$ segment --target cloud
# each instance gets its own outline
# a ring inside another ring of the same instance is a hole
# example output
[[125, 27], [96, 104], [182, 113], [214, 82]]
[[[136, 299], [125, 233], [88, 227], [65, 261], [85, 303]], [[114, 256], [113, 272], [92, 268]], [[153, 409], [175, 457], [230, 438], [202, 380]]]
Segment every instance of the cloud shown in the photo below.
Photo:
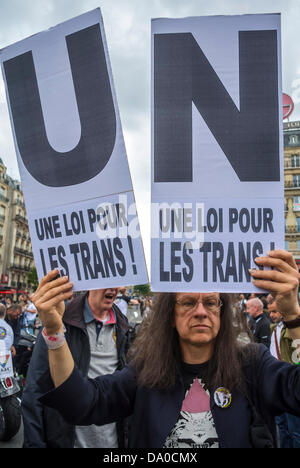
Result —
[[300, 103], [300, 75], [299, 73], [299, 78], [295, 79], [292, 83], [292, 96], [291, 96], [295, 104], [296, 104]]

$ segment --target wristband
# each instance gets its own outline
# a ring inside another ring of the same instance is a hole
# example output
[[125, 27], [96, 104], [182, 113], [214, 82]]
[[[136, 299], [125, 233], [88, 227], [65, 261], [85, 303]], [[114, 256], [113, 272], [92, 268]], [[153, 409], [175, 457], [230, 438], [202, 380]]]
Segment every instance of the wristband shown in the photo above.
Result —
[[283, 322], [284, 326], [288, 329], [292, 329], [300, 327], [300, 316], [294, 320], [288, 321], [283, 320]]
[[42, 333], [42, 335], [47, 345], [48, 349], [53, 350], [57, 349], [63, 346], [66, 340], [65, 335], [66, 328], [63, 325], [63, 332], [57, 332], [56, 334], [52, 335], [47, 335], [46, 330], [47, 329], [43, 328]]

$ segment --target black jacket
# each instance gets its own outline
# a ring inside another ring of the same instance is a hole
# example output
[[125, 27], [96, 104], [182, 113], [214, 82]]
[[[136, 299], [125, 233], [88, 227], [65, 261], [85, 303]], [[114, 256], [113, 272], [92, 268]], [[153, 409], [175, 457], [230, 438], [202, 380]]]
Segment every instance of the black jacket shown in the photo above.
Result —
[[265, 345], [268, 348], [270, 348], [271, 338], [270, 321], [264, 313], [262, 313], [262, 314], [255, 318], [256, 319], [251, 319], [249, 325], [254, 337], [256, 343], [260, 343]]
[[16, 348], [20, 339], [21, 335], [21, 326], [19, 318], [11, 320], [7, 315], [5, 318], [5, 320], [11, 327], [13, 331], [14, 335], [14, 339], [13, 346]]
[[[130, 435], [130, 447], [139, 448], [162, 448], [167, 437], [177, 421], [184, 397], [184, 385], [180, 378], [177, 383], [171, 390], [161, 390], [157, 388], [146, 388], [138, 385], [132, 367], [128, 367], [111, 375], [101, 376], [94, 380], [83, 378], [77, 368], [63, 384], [41, 398], [43, 403], [60, 411], [66, 419], [74, 424], [106, 424], [133, 414], [132, 429]], [[244, 364], [244, 375], [248, 396], [243, 392], [236, 390], [232, 390], [232, 400], [230, 406], [223, 408], [218, 407], [214, 400], [214, 388], [210, 389], [211, 398], [210, 405], [218, 436], [220, 448], [251, 448], [255, 446], [251, 437], [251, 424], [253, 417], [250, 401], [265, 422], [273, 438], [273, 442], [275, 446], [276, 435], [275, 416], [285, 412], [300, 416], [300, 367], [280, 361], [271, 356], [269, 352], [263, 345], [260, 345], [256, 356]]]
[[[43, 406], [38, 399], [44, 393], [52, 389], [53, 385], [50, 373], [48, 359], [48, 349], [40, 332], [38, 337], [30, 364], [22, 399], [22, 407], [24, 430], [24, 447], [57, 448], [70, 448], [74, 446], [75, 438], [75, 426], [66, 422], [57, 411]], [[83, 308], [86, 295], [75, 298], [67, 307], [63, 319], [66, 329], [66, 338], [76, 365], [84, 376], [88, 373], [90, 358], [89, 338], [83, 318]], [[116, 316], [116, 334], [118, 357], [118, 370], [122, 369], [126, 363], [125, 358], [130, 342], [128, 321], [114, 304], [113, 309]], [[123, 422], [117, 424], [119, 448], [124, 445], [124, 439]]]

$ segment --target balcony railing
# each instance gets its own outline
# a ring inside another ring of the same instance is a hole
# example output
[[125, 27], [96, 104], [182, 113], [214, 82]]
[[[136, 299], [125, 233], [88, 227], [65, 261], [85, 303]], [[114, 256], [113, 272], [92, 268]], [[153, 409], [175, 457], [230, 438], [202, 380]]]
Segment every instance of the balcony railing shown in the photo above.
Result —
[[30, 257], [32, 258], [33, 257], [33, 253], [31, 251], [23, 249], [18, 247], [14, 247], [14, 251], [17, 255], [18, 254]]
[[22, 265], [13, 263], [13, 264], [10, 265], [10, 269], [18, 270], [23, 271], [23, 267]]
[[14, 219], [16, 221], [27, 225], [28, 223], [27, 218], [24, 217], [20, 215], [16, 215]]
[[297, 226], [288, 226], [290, 227], [286, 227], [285, 230], [286, 233], [297, 233]]
[[15, 253], [18, 254], [24, 255], [26, 254], [26, 250], [23, 249], [18, 247], [15, 247], [14, 250]]
[[300, 169], [300, 164], [295, 164], [293, 165], [289, 162], [288, 162], [284, 164], [284, 169]]
[[10, 269], [12, 270], [16, 270], [25, 272], [26, 270], [26, 272], [30, 271], [30, 266], [28, 265], [22, 265], [13, 263], [13, 264], [10, 265]]
[[298, 182], [289, 181], [285, 181], [284, 186], [285, 189], [300, 189], [300, 181]]

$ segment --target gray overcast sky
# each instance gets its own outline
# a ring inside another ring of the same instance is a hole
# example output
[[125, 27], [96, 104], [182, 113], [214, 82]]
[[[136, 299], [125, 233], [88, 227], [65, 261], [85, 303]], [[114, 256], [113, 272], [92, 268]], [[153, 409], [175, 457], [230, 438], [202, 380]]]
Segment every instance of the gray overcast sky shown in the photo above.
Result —
[[[282, 53], [283, 91], [293, 97], [296, 106], [290, 120], [300, 120], [300, 0], [209, 0], [109, 0], [16, 0], [0, 0], [0, 48], [4, 47], [97, 7], [101, 8], [103, 17], [123, 129], [141, 225], [142, 233], [149, 232], [149, 211], [145, 209], [150, 200], [150, 67], [151, 53], [150, 44], [151, 18], [213, 15], [267, 13], [282, 13]], [[3, 83], [1, 75], [0, 80], [0, 155], [8, 169], [8, 174], [15, 178], [19, 176]], [[147, 256], [149, 251], [149, 241], [144, 234], [145, 247]]]

